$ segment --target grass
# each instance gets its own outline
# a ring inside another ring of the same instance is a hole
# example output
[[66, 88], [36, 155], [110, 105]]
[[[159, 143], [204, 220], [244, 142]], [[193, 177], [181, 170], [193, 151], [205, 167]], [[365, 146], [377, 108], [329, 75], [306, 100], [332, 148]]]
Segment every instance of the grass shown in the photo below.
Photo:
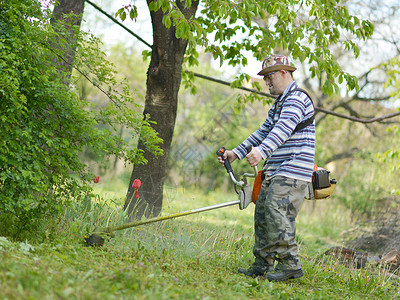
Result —
[[[33, 241], [18, 243], [0, 237], [0, 299], [332, 299], [399, 298], [398, 279], [372, 269], [350, 270], [323, 253], [331, 246], [339, 246], [343, 243], [341, 233], [352, 226], [349, 215], [332, 199], [319, 202], [305, 202], [298, 218], [298, 238], [305, 276], [299, 279], [282, 283], [271, 283], [258, 278], [250, 278], [237, 274], [238, 267], [246, 267], [252, 262], [253, 203], [243, 212], [236, 207], [229, 207], [116, 232], [116, 237], [107, 241], [103, 247], [88, 247], [83, 241], [83, 236], [96, 226], [114, 225], [124, 222], [124, 215], [121, 211], [122, 198], [113, 201], [96, 198], [93, 202], [75, 206], [65, 212], [64, 221], [60, 222], [56, 239], [48, 239], [45, 243], [37, 244]], [[233, 200], [237, 197], [232, 193], [215, 192], [205, 196], [195, 191], [166, 188], [163, 215]]]

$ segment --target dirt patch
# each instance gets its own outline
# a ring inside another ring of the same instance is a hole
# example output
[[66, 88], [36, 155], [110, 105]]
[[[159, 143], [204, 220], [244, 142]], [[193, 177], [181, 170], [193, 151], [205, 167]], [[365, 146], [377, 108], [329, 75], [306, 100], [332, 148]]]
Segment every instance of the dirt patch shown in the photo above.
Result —
[[378, 228], [374, 231], [361, 234], [360, 236], [346, 243], [348, 247], [368, 252], [379, 255], [382, 255], [392, 250], [400, 251], [400, 229], [391, 227], [381, 227], [383, 228]]
[[365, 251], [378, 255], [383, 255], [393, 250], [400, 251], [400, 199], [392, 197], [386, 201], [385, 209], [379, 210], [374, 217], [366, 221], [360, 223], [358, 227], [352, 231], [348, 238], [347, 246], [358, 250]]
[[324, 253], [337, 258], [339, 262], [351, 268], [363, 268], [368, 264], [374, 266], [384, 266], [386, 270], [399, 275], [400, 271], [400, 198], [392, 198], [386, 201], [383, 209], [379, 210], [375, 217], [359, 223], [356, 227], [342, 235], [347, 241], [344, 247], [333, 247]]
[[359, 269], [364, 268], [368, 266], [376, 270], [381, 270], [385, 272], [390, 272], [398, 276], [400, 273], [400, 252], [396, 250], [392, 250], [382, 256], [375, 256], [371, 255], [367, 252], [360, 252], [353, 249], [340, 247], [334, 247], [323, 253], [326, 255], [330, 255], [337, 262], [344, 265], [348, 268], [353, 269]]

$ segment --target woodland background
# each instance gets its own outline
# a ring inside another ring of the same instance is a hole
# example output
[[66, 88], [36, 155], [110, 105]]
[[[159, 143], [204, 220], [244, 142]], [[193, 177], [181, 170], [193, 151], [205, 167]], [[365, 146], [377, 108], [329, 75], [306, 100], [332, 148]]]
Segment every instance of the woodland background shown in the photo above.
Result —
[[[50, 21], [53, 7], [48, 1], [35, 6], [36, 1], [8, 1], [0, 0], [1, 97], [0, 204], [0, 294], [6, 298], [83, 298], [150, 298], [216, 298], [229, 299], [273, 297], [278, 298], [337, 298], [338, 293], [345, 298], [398, 298], [398, 264], [392, 269], [379, 265], [379, 259], [392, 250], [400, 251], [399, 209], [400, 195], [400, 108], [400, 60], [399, 1], [346, 1], [342, 3], [358, 19], [349, 25], [359, 29], [359, 39], [343, 31], [338, 41], [329, 45], [329, 51], [344, 71], [358, 78], [358, 85], [338, 78], [331, 86], [324, 68], [314, 69], [297, 52], [295, 81], [311, 93], [316, 107], [317, 142], [316, 163], [329, 170], [338, 183], [333, 197], [322, 201], [306, 201], [298, 223], [298, 236], [307, 276], [296, 283], [272, 285], [260, 279], [243, 279], [234, 271], [251, 261], [252, 229], [252, 208], [242, 212], [232, 208], [120, 232], [102, 248], [87, 247], [82, 238], [96, 227], [128, 222], [123, 206], [130, 193], [133, 167], [141, 164], [147, 159], [138, 148], [140, 134], [144, 132], [146, 149], [156, 155], [161, 154], [159, 138], [152, 128], [152, 121], [142, 116], [145, 106], [147, 75], [151, 59], [152, 31], [147, 3], [118, 1], [86, 1], [80, 28]], [[196, 65], [184, 64], [183, 80], [179, 90], [176, 121], [167, 161], [161, 215], [234, 200], [236, 195], [224, 168], [217, 163], [216, 150], [222, 146], [232, 148], [241, 142], [263, 122], [273, 99], [261, 94], [268, 92], [256, 74], [262, 64], [249, 53], [247, 66], [228, 64], [199, 48]], [[343, 264], [343, 258], [323, 255], [334, 246], [350, 248], [365, 254], [370, 265], [360, 271], [352, 262]], [[74, 68], [65, 63], [65, 49], [69, 48], [68, 29], [81, 34], [76, 50]], [[233, 163], [235, 175], [249, 171], [248, 165], [244, 161]], [[277, 1], [277, 5], [289, 4], [300, 12], [299, 1]], [[268, 27], [267, 20], [249, 16], [252, 21]], [[314, 1], [314, 5], [323, 7], [333, 1]], [[276, 44], [273, 52], [290, 54]], [[369, 20], [374, 28], [373, 33], [361, 20]], [[135, 4], [138, 10], [130, 14]], [[41, 19], [44, 10], [48, 18]], [[249, 76], [239, 77], [243, 71]]]
[[[373, 233], [379, 241], [376, 245], [369, 240], [365, 247], [384, 247], [379, 251], [386, 251], [390, 248], [397, 247], [400, 242], [395, 236], [398, 231], [396, 223], [400, 191], [398, 179], [400, 174], [399, 137], [399, 117], [376, 120], [372, 119], [395, 113], [399, 108], [398, 62], [400, 37], [396, 29], [398, 8], [392, 0], [387, 2], [369, 1], [363, 4], [355, 1], [350, 6], [361, 16], [369, 17], [375, 27], [374, 35], [367, 41], [359, 41], [360, 55], [356, 60], [352, 53], [333, 47], [333, 53], [344, 69], [358, 77], [360, 89], [356, 91], [348, 91], [345, 86], [340, 88], [340, 93], [329, 96], [321, 91], [322, 80], [309, 78], [306, 65], [296, 64], [299, 69], [295, 74], [295, 80], [312, 93], [315, 105], [348, 117], [344, 118], [316, 111], [317, 139], [316, 163], [330, 170], [338, 182], [333, 199], [351, 210], [353, 219], [370, 223], [377, 218], [378, 228], [388, 221], [387, 227]], [[168, 162], [167, 188], [194, 187], [207, 193], [216, 189], [228, 190], [232, 188], [224, 170], [216, 166], [215, 153], [219, 146], [234, 147], [263, 122], [269, 105], [264, 102], [246, 103], [245, 109], [238, 95], [247, 93], [239, 89], [234, 90], [219, 83], [195, 77], [197, 94], [193, 96], [187, 88], [180, 91], [177, 121]], [[145, 45], [93, 7], [87, 7], [86, 18], [88, 27], [101, 36], [108, 37], [111, 30], [115, 44], [106, 48], [109, 57], [139, 93], [144, 95], [147, 61], [142, 61], [140, 51], [148, 50]], [[243, 68], [233, 68], [225, 64], [220, 69], [210, 54], [201, 54], [200, 63], [193, 71], [200, 74], [230, 82]], [[103, 170], [99, 170], [105, 177], [118, 175], [127, 180], [130, 169], [115, 161]], [[254, 63], [243, 70], [252, 74], [251, 81], [264, 82], [255, 75], [260, 63]], [[102, 2], [104, 11], [115, 11], [119, 5]], [[139, 17], [135, 26], [145, 27], [146, 17]], [[246, 162], [236, 165], [238, 173], [246, 171]], [[141, 37], [150, 40], [150, 29]], [[133, 74], [129, 71], [140, 66], [140, 71]], [[86, 96], [90, 98], [90, 90], [88, 86]], [[81, 81], [82, 87], [88, 84]]]

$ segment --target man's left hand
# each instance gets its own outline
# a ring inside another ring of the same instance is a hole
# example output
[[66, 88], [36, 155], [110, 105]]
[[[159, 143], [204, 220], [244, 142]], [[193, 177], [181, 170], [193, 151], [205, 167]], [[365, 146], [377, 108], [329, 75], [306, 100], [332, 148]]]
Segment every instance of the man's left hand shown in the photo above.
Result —
[[259, 150], [255, 147], [253, 147], [250, 153], [248, 153], [246, 157], [251, 167], [257, 166], [258, 163], [262, 160], [262, 156]]

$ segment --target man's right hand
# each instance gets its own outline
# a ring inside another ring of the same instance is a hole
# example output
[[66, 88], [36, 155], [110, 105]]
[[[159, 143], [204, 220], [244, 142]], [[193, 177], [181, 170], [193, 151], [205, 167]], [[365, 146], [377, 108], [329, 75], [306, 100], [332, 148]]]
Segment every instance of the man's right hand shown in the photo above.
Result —
[[[235, 159], [237, 159], [238, 158], [236, 154], [231, 150], [226, 150], [223, 156], [224, 159], [228, 159], [231, 164]], [[218, 156], [218, 159], [219, 163], [224, 164], [224, 162], [221, 156]]]

